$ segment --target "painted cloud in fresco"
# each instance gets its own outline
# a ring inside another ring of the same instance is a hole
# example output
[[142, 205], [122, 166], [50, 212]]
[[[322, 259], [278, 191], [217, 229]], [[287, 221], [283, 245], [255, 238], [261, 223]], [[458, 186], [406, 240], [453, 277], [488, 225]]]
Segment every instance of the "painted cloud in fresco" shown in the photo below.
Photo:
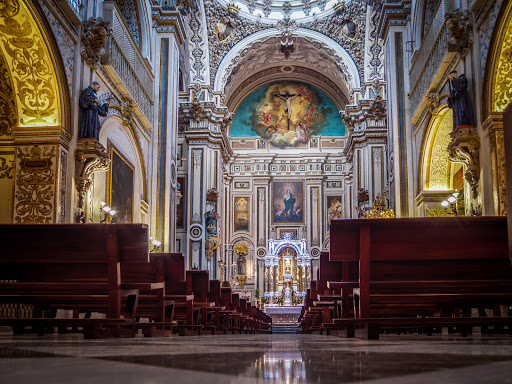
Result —
[[230, 137], [248, 137], [259, 136], [266, 140], [267, 144], [280, 148], [292, 146], [297, 146], [301, 143], [306, 143], [311, 136], [321, 135], [328, 136], [345, 136], [345, 128], [337, 109], [333, 102], [321, 92], [308, 85], [295, 82], [283, 82], [267, 85], [257, 90], [243, 101], [235, 114], [231, 127]]

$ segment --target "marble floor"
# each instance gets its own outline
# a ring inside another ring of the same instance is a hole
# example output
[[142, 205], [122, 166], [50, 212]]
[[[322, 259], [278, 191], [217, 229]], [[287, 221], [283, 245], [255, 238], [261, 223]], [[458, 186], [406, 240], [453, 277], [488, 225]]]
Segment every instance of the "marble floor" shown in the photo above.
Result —
[[365, 383], [371, 384], [434, 383], [512, 383], [512, 335], [459, 337], [448, 335], [431, 336], [405, 335], [385, 335], [378, 341], [367, 341], [315, 335], [242, 335], [120, 339], [85, 340], [79, 335], [15, 336], [0, 332], [0, 383], [86, 383], [133, 384], [185, 383], [204, 384], [229, 383]]

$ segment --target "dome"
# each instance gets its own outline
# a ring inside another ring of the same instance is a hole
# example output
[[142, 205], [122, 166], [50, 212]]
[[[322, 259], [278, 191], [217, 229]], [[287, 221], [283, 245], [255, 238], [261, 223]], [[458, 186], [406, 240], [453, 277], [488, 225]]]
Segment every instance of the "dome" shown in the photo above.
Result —
[[[238, 14], [241, 16], [254, 21], [259, 20], [263, 23], [272, 24], [286, 17], [297, 21], [304, 22], [312, 21], [316, 18], [323, 18], [335, 12], [332, 6], [339, 2], [336, 0], [267, 0], [237, 0], [233, 2], [226, 0], [216, 0], [222, 5], [226, 7], [229, 5], [236, 5], [240, 10]], [[345, 1], [347, 4], [349, 1]]]

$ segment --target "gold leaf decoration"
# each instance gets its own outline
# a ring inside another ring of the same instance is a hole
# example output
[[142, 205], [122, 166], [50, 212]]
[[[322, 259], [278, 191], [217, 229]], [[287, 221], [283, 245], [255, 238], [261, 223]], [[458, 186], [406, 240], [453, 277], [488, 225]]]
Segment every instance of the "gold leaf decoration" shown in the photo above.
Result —
[[0, 17], [12, 17], [19, 13], [19, 2], [16, 0], [0, 0]]
[[0, 136], [5, 135], [9, 135], [13, 132], [11, 128], [15, 126], [17, 118], [12, 81], [9, 71], [2, 56], [0, 54], [0, 115], [3, 119], [0, 119]]
[[10, 160], [3, 157], [0, 157], [0, 179], [6, 178], [9, 179], [13, 179], [14, 161], [15, 160]]
[[495, 83], [493, 91], [493, 111], [502, 112], [505, 108], [512, 100], [512, 17], [510, 17], [508, 21], [507, 25], [504, 29], [502, 44], [499, 50], [498, 59], [495, 71]]
[[[6, 56], [5, 60], [8, 65], [13, 80], [14, 90], [17, 100], [18, 116], [20, 125], [31, 126], [37, 125], [42, 126], [57, 125], [59, 121], [59, 105], [55, 74], [48, 51], [35, 22], [23, 3], [19, 3], [12, 0], [0, 0], [0, 43]], [[17, 12], [13, 11], [17, 6]]]
[[16, 184], [15, 191], [15, 223], [49, 223], [53, 222], [55, 188], [56, 166], [56, 146], [52, 145], [35, 145], [33, 146], [21, 146], [17, 148]]

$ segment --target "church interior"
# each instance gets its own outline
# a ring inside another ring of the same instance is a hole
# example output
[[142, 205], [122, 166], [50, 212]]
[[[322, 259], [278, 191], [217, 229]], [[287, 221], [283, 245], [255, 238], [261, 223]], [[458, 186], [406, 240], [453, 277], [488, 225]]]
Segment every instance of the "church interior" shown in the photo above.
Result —
[[512, 143], [512, 0], [0, 0], [0, 234], [0, 382], [194, 383], [200, 380], [222, 383], [495, 383], [512, 383], [512, 215], [507, 209], [512, 197]]

